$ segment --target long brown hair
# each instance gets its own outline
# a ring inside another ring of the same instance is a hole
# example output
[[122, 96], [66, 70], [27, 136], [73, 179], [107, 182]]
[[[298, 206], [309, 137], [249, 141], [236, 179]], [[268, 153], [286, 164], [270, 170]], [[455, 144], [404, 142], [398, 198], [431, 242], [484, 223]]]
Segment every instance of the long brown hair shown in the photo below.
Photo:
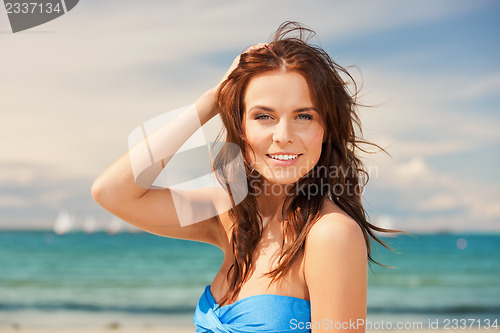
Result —
[[[241, 149], [245, 162], [244, 166], [247, 177], [252, 179], [252, 184], [248, 184], [248, 194], [242, 202], [231, 209], [229, 215], [233, 222], [231, 236], [231, 242], [234, 261], [227, 275], [230, 288], [221, 300], [220, 305], [233, 300], [248, 277], [252, 267], [252, 257], [263, 231], [262, 218], [256, 208], [259, 189], [255, 184], [262, 177], [247, 161], [247, 148], [243, 126], [244, 112], [244, 94], [250, 80], [257, 75], [271, 71], [280, 70], [293, 71], [302, 75], [307, 81], [315, 107], [319, 110], [324, 126], [325, 139], [319, 161], [310, 172], [297, 181], [285, 199], [282, 211], [283, 225], [283, 238], [278, 267], [265, 275], [272, 277], [270, 284], [283, 278], [304, 249], [307, 235], [317, 218], [325, 200], [331, 200], [360, 225], [366, 242], [369, 261], [381, 265], [371, 257], [370, 237], [385, 247], [390, 249], [385, 243], [374, 235], [373, 230], [381, 232], [401, 232], [397, 230], [380, 228], [368, 222], [366, 213], [361, 202], [361, 190], [369, 179], [363, 163], [357, 155], [357, 150], [366, 151], [359, 146], [363, 144], [372, 144], [361, 139], [361, 122], [356, 112], [358, 105], [356, 99], [357, 87], [352, 95], [340, 75], [342, 73], [355, 84], [354, 80], [347, 70], [335, 63], [324, 50], [308, 43], [314, 32], [298, 23], [287, 21], [279, 26], [272, 41], [264, 47], [251, 50], [242, 54], [238, 65], [220, 86], [217, 96], [217, 106], [226, 130], [226, 142], [236, 143]], [[235, 159], [235, 151], [224, 146], [214, 160], [214, 169], [220, 181], [229, 179], [238, 170], [231, 170], [231, 161]], [[290, 244], [285, 250], [285, 240], [287, 235], [291, 235]], [[312, 186], [321, 191], [308, 191]], [[291, 33], [299, 33], [296, 37], [290, 36]]]

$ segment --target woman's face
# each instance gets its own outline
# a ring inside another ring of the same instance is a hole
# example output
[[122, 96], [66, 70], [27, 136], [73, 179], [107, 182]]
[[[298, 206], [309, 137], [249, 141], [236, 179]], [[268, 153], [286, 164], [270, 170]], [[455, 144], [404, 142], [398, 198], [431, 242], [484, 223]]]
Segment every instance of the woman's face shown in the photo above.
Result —
[[255, 76], [249, 81], [244, 98], [244, 121], [243, 125], [246, 137], [246, 144], [253, 148], [255, 155], [248, 149], [247, 157], [252, 166], [269, 182], [273, 184], [290, 184], [295, 182], [310, 171], [316, 164], [320, 158], [324, 132], [321, 119], [317, 109], [313, 105], [307, 83], [303, 76], [296, 72], [274, 71]]

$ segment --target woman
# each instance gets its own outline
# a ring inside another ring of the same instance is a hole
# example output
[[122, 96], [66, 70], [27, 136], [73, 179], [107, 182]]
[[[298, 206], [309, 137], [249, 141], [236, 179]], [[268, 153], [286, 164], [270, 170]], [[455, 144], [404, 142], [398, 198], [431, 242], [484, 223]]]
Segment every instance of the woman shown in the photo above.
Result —
[[[93, 198], [105, 208], [122, 219], [149, 232], [164, 236], [205, 242], [220, 247], [225, 255], [223, 264], [211, 285], [207, 286], [197, 306], [194, 319], [198, 332], [324, 332], [342, 329], [354, 332], [364, 332], [367, 291], [367, 264], [374, 261], [370, 254], [370, 237], [385, 246], [371, 231], [397, 232], [376, 227], [368, 222], [361, 201], [362, 181], [367, 175], [356, 154], [362, 141], [354, 133], [360, 126], [355, 103], [339, 73], [352, 79], [346, 70], [334, 63], [324, 51], [307, 43], [313, 32], [293, 22], [285, 22], [278, 29], [272, 42], [253, 46], [237, 57], [219, 85], [208, 91], [175, 119], [153, 133], [119, 159], [96, 180], [92, 189]], [[227, 134], [224, 146], [217, 155], [213, 167], [221, 184], [229, 184], [225, 190], [178, 191], [154, 188], [150, 185], [170, 159], [196, 130], [217, 114], [221, 116]], [[242, 182], [234, 176], [242, 172], [246, 181]], [[299, 32], [298, 38], [290, 37], [290, 32]], [[243, 163], [235, 163], [239, 155]]]

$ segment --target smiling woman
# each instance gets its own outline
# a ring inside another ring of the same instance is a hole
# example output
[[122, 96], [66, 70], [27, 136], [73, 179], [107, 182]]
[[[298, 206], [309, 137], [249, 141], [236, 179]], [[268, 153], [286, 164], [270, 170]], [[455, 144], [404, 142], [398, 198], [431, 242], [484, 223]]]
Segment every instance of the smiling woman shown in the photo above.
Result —
[[313, 105], [309, 92], [308, 85], [304, 77], [296, 72], [278, 70], [256, 76], [249, 82], [244, 99], [245, 114], [243, 124], [246, 139], [247, 151], [247, 160], [263, 177], [267, 182], [277, 184], [292, 184], [305, 175], [316, 165], [320, 157], [323, 138], [323, 130], [321, 117]]
[[[364, 332], [366, 313], [367, 283], [367, 263], [376, 262], [371, 256], [370, 238], [386, 246], [372, 232], [398, 232], [377, 227], [369, 223], [361, 202], [365, 166], [357, 155], [360, 144], [367, 143], [355, 135], [360, 123], [356, 111], [357, 104], [339, 73], [352, 79], [347, 71], [332, 61], [323, 50], [307, 43], [313, 31], [294, 22], [286, 22], [278, 29], [271, 43], [252, 46], [236, 58], [219, 85], [209, 90], [175, 119], [148, 136], [117, 161], [96, 180], [91, 192], [98, 203], [124, 220], [145, 230], [162, 236], [187, 239], [209, 243], [219, 247], [224, 253], [224, 261], [212, 284], [206, 287], [195, 310], [194, 321], [197, 332], [316, 332], [330, 331], [348, 322], [357, 322], [353, 332]], [[171, 158], [196, 130], [217, 114], [221, 116], [227, 135], [211, 167], [220, 183], [228, 185], [225, 189], [206, 189], [180, 192], [172, 189], [160, 189], [149, 186]], [[237, 181], [242, 174], [245, 182]], [[290, 36], [298, 31], [299, 37]]]

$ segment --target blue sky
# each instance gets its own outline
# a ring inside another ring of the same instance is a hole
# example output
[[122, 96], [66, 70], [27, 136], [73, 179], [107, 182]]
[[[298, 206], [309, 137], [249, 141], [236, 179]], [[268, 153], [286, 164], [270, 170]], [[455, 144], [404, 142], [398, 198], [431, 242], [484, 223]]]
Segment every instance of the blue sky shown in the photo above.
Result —
[[363, 79], [362, 102], [377, 106], [360, 110], [365, 136], [387, 148], [392, 157], [379, 153], [365, 158], [373, 174], [365, 196], [366, 207], [373, 221], [391, 221], [395, 227], [412, 231], [500, 230], [499, 180], [500, 108], [500, 5], [499, 1], [342, 1], [206, 2], [200, 0], [187, 3], [164, 1], [82, 1], [68, 14], [44, 25], [16, 34], [11, 34], [4, 9], [0, 9], [0, 92], [0, 228], [50, 228], [61, 209], [74, 215], [76, 225], [91, 215], [104, 226], [113, 218], [91, 200], [90, 187], [97, 175], [127, 150], [127, 135], [139, 124], [167, 111], [191, 103], [205, 90], [216, 84], [236, 55], [250, 45], [266, 41], [279, 24], [286, 20], [297, 20], [316, 30], [318, 43], [342, 66], [357, 65], [361, 71], [352, 71], [357, 80]]

